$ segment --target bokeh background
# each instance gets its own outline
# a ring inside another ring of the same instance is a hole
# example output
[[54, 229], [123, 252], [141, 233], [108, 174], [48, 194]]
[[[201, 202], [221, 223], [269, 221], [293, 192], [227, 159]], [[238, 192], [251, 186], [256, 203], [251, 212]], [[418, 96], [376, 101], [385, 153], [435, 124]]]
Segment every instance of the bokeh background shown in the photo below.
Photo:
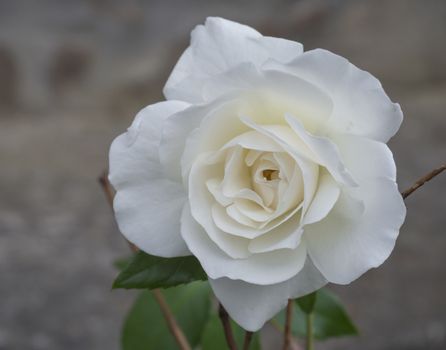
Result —
[[[98, 175], [106, 168], [108, 148], [113, 138], [126, 129], [139, 109], [162, 98], [161, 89], [173, 65], [188, 42], [190, 29], [210, 15], [218, 15], [254, 26], [264, 34], [285, 37], [303, 42], [307, 49], [323, 47], [345, 56], [380, 79], [393, 100], [400, 103], [405, 113], [405, 121], [400, 131], [390, 144], [398, 166], [400, 187], [405, 188], [421, 175], [445, 161], [446, 149], [446, 2], [441, 0], [334, 0], [330, 1], [250, 0], [154, 0], [148, 1], [70, 0], [0, 0], [0, 350], [118, 349], [121, 323], [133, 297], [133, 292], [110, 291], [115, 273], [111, 261], [128, 254], [97, 181]], [[332, 287], [341, 297], [361, 332], [361, 337], [332, 340], [317, 345], [320, 350], [341, 349], [446, 349], [446, 176], [441, 176], [407, 200], [408, 216], [392, 256], [381, 268], [370, 272], [348, 287]], [[274, 332], [266, 330], [266, 340], [274, 350]]]

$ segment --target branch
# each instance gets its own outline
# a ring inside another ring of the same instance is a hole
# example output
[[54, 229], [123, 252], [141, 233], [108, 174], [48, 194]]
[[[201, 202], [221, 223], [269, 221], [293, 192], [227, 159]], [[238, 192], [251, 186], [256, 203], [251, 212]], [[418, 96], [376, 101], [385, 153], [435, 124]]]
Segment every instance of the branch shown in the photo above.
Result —
[[164, 317], [167, 322], [169, 329], [173, 335], [179, 346], [183, 350], [192, 350], [186, 338], [177, 323], [171, 311], [162, 294], [159, 289], [155, 289], [152, 291], [155, 298], [159, 305]]
[[289, 299], [288, 302], [286, 309], [286, 317], [284, 335], [284, 339], [283, 350], [288, 350], [290, 346], [292, 339], [291, 330], [291, 326], [293, 311], [293, 307], [294, 303], [292, 299]]
[[[167, 323], [169, 329], [179, 346], [181, 350], [192, 350], [184, 334], [181, 329], [177, 323], [175, 318], [171, 311], [162, 294], [159, 289], [152, 290], [152, 292], [158, 304]], [[108, 182], [107, 172], [104, 171], [98, 179], [106, 196], [107, 201], [112, 208], [113, 206], [114, 191], [109, 181]], [[129, 247], [134, 253], [138, 251], [137, 247], [128, 241]]]
[[253, 334], [253, 332], [247, 331], [246, 330], [245, 335], [243, 347], [243, 350], [249, 350], [249, 349]]
[[445, 170], [446, 170], [446, 165], [442, 165], [442, 166], [438, 168], [433, 170], [427, 174], [416, 181], [412, 186], [401, 193], [401, 194], [404, 200], [406, 198], [410, 195], [416, 190], [435, 177]]
[[220, 302], [219, 304], [219, 311], [218, 311], [220, 319], [222, 323], [223, 328], [227, 343], [230, 350], [237, 350], [237, 346], [234, 338], [230, 322], [229, 316], [227, 312], [224, 308]]
[[104, 170], [98, 179], [98, 180], [101, 186], [106, 197], [106, 199], [112, 209], [113, 207], [113, 199], [115, 194], [113, 189], [108, 179], [106, 170], [105, 172]]

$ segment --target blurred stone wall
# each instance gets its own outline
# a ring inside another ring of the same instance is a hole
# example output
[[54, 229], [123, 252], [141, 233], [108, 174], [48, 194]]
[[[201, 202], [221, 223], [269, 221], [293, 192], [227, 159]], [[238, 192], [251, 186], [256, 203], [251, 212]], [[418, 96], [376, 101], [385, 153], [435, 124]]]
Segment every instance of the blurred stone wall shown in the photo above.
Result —
[[[190, 30], [207, 16], [218, 15], [254, 26], [263, 33], [301, 41], [307, 49], [323, 47], [345, 56], [380, 79], [393, 100], [400, 103], [405, 113], [405, 120], [400, 132], [390, 143], [397, 163], [401, 188], [405, 188], [421, 175], [444, 161], [446, 152], [446, 1], [437, 0], [330, 0], [273, 1], [261, 0], [172, 0], [140, 1], [0, 0], [0, 350], [45, 349], [118, 349], [120, 324], [133, 296], [131, 292], [109, 291], [114, 274], [111, 261], [128, 253], [95, 178], [107, 165], [108, 146], [114, 137], [125, 130], [139, 109], [162, 98], [161, 89], [174, 63], [186, 46]], [[445, 200], [446, 176], [438, 178], [408, 199], [408, 218], [403, 228], [394, 253], [382, 268], [370, 272], [348, 287], [335, 287], [361, 330], [361, 337], [328, 341], [318, 345], [318, 349], [446, 349], [446, 233]], [[266, 329], [265, 340], [273, 345], [277, 335]]]

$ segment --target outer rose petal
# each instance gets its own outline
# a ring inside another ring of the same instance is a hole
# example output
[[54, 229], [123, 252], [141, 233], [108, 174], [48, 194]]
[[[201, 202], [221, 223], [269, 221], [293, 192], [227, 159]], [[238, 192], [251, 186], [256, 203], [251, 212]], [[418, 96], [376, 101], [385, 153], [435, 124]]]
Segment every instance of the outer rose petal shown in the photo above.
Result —
[[288, 298], [297, 298], [310, 293], [324, 286], [327, 282], [326, 280], [314, 266], [311, 259], [307, 258], [304, 267], [296, 276], [289, 280], [278, 284], [262, 286], [250, 284], [239, 280], [232, 280], [227, 278], [213, 279], [209, 279], [212, 289], [219, 300], [234, 320], [244, 328], [249, 331], [256, 331], [260, 329], [264, 323], [273, 317], [277, 313], [286, 306]]
[[264, 69], [275, 69], [287, 72], [309, 81], [328, 93], [332, 97], [334, 106], [332, 117], [327, 124], [325, 130], [330, 134], [337, 132], [349, 133], [374, 139], [378, 141], [387, 142], [399, 129], [403, 116], [399, 105], [391, 101], [383, 89], [380, 82], [369, 73], [358, 68], [342, 57], [322, 49], [316, 49], [305, 52], [291, 62], [285, 65], [272, 61], [265, 64]]
[[256, 121], [266, 124], [285, 124], [285, 114], [297, 115], [307, 131], [314, 132], [320, 129], [328, 121], [333, 109], [333, 103], [330, 96], [316, 85], [294, 75], [277, 70], [264, 70], [258, 69], [252, 64], [245, 63], [225, 72], [208, 79], [202, 86], [204, 96], [207, 101], [212, 101], [225, 95], [232, 94], [247, 102], [251, 106], [244, 112]]
[[373, 179], [377, 177], [385, 177], [396, 182], [396, 168], [392, 153], [386, 144], [373, 140], [358, 136], [343, 134], [337, 134], [331, 138], [337, 145], [344, 161], [346, 166], [352, 174], [359, 182], [364, 179]]
[[181, 234], [188, 246], [190, 250], [198, 259], [209, 277], [215, 279], [223, 277], [227, 277], [231, 279], [240, 279], [258, 285], [266, 285], [279, 283], [287, 280], [293, 277], [300, 272], [304, 264], [307, 255], [305, 244], [301, 243], [295, 250], [283, 249], [272, 252], [260, 254], [256, 254], [244, 259], [233, 259], [223, 252], [209, 237], [202, 227], [195, 221], [190, 212], [190, 208], [187, 203], [184, 208], [181, 220]]
[[394, 181], [384, 178], [377, 178], [369, 181], [362, 181], [361, 186], [351, 191], [356, 192], [356, 196], [364, 201], [365, 209], [363, 214], [352, 217], [346, 201], [346, 196], [342, 194], [332, 211], [324, 220], [312, 225], [305, 226], [304, 238], [308, 245], [308, 251], [315, 265], [330, 282], [341, 284], [347, 284], [356, 279], [371, 268], [380, 266], [387, 258], [393, 249], [399, 230], [405, 218], [406, 210], [403, 200]]
[[203, 82], [208, 78], [226, 71], [244, 62], [249, 62], [259, 66], [267, 60], [273, 58], [280, 62], [288, 62], [303, 52], [303, 46], [299, 43], [283, 39], [262, 36], [259, 32], [247, 26], [220, 18], [208, 17], [204, 26], [199, 24], [191, 33], [191, 46], [184, 52], [170, 76], [164, 88], [164, 94], [167, 99], [176, 99], [196, 103], [203, 102], [202, 89]]
[[117, 192], [114, 201], [114, 209], [119, 228], [127, 239], [149, 254], [167, 257], [186, 255], [190, 254], [180, 234], [180, 219], [182, 207], [187, 197], [181, 184], [168, 180], [163, 172], [159, 162], [158, 151], [161, 127], [165, 118], [174, 113], [187, 107], [186, 103], [175, 101], [166, 101], [149, 106], [139, 112], [128, 132], [117, 137], [112, 144], [110, 151], [110, 172], [109, 179]]

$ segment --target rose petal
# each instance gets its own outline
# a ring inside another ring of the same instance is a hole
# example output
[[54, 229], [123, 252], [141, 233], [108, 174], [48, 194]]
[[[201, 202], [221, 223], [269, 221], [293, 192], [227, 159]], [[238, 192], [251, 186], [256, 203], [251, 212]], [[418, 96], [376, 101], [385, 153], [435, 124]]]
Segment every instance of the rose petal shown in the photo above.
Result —
[[221, 172], [221, 164], [213, 165], [205, 164], [204, 160], [208, 156], [204, 154], [194, 164], [191, 170], [189, 189], [189, 203], [191, 210], [191, 215], [204, 229], [209, 238], [223, 251], [229, 256], [235, 259], [247, 258], [250, 254], [247, 248], [249, 241], [245, 238], [239, 237], [234, 235], [230, 235], [220, 229], [213, 219], [212, 212], [212, 202], [216, 206], [220, 207], [225, 212], [224, 216], [228, 219], [225, 209], [215, 202], [212, 195], [208, 190], [206, 184], [207, 180], [214, 178]]
[[294, 215], [286, 222], [269, 232], [254, 239], [249, 243], [248, 250], [252, 253], [262, 253], [269, 252], [281, 249], [295, 249], [300, 245], [303, 231], [300, 227], [300, 220], [298, 215]]
[[262, 126], [245, 116], [239, 118], [247, 125], [257, 131], [269, 136], [285, 149], [296, 161], [302, 171], [304, 186], [304, 195], [302, 215], [306, 212], [312, 200], [316, 190], [319, 173], [319, 167], [315, 164], [311, 158], [311, 154], [306, 146], [302, 142], [288, 127], [280, 126]]
[[206, 181], [206, 186], [209, 191], [214, 197], [217, 202], [221, 205], [225, 207], [231, 204], [233, 201], [232, 199], [224, 196], [221, 191], [221, 179], [215, 178], [213, 178]]
[[260, 206], [257, 202], [254, 201], [241, 199], [238, 198], [234, 200], [234, 205], [243, 215], [252, 220], [258, 222], [256, 223], [264, 222], [269, 219], [270, 219], [272, 214], [273, 214], [273, 210], [269, 208]]
[[349, 172], [345, 167], [338, 149], [336, 145], [326, 137], [315, 136], [306, 131], [301, 122], [296, 118], [288, 114], [287, 114], [285, 118], [288, 123], [293, 130], [305, 144], [312, 153], [313, 158], [315, 158], [316, 162], [325, 167], [330, 172], [337, 182], [349, 186], [355, 186], [357, 185], [351, 174]]
[[[256, 131], [251, 130], [240, 135], [235, 137], [222, 147], [221, 150], [225, 150], [231, 147], [236, 146], [240, 146], [245, 149], [255, 150], [259, 151], [268, 152], [283, 152], [283, 148], [275, 142], [269, 137]], [[252, 164], [246, 164], [251, 166]]]
[[249, 170], [246, 166], [244, 160], [244, 155], [246, 152], [240, 147], [235, 147], [228, 151], [226, 163], [225, 162], [224, 177], [221, 185], [223, 195], [227, 197], [233, 197], [237, 193], [245, 188], [249, 188], [250, 184], [250, 175]]
[[182, 208], [187, 197], [181, 184], [167, 180], [158, 159], [158, 147], [160, 139], [160, 131], [163, 121], [170, 115], [187, 107], [185, 103], [174, 101], [166, 101], [149, 106], [139, 112], [128, 132], [117, 137], [112, 144], [110, 151], [110, 172], [109, 179], [117, 192], [114, 201], [114, 208], [116, 217], [120, 230], [127, 239], [149, 254], [167, 257], [186, 255], [190, 254], [180, 234], [180, 218]]
[[315, 265], [330, 282], [341, 284], [347, 284], [354, 280], [371, 268], [381, 265], [387, 258], [393, 249], [400, 227], [403, 223], [406, 211], [402, 198], [394, 181], [383, 178], [379, 178], [368, 181], [363, 181], [360, 188], [355, 188], [353, 192], [364, 201], [365, 209], [363, 215], [354, 217], [348, 215], [349, 209], [346, 205], [347, 197], [342, 193], [340, 198], [328, 216], [323, 220], [315, 224], [306, 226], [304, 236], [308, 246], [309, 253]]
[[[160, 161], [168, 177], [176, 181], [181, 181], [182, 175], [181, 165], [183, 154], [185, 150], [186, 140], [189, 138], [194, 139], [192, 136], [202, 121], [207, 115], [215, 113], [229, 114], [233, 111], [235, 102], [231, 96], [226, 96], [209, 104], [198, 106], [192, 106], [177, 113], [171, 115], [164, 121], [161, 134], [161, 140], [159, 146], [159, 153]], [[222, 143], [225, 143], [238, 134], [234, 133], [223, 139]], [[192, 159], [186, 157], [188, 166], [186, 171], [190, 170]]]
[[283, 249], [268, 253], [258, 254], [254, 254], [244, 259], [233, 259], [226, 254], [210, 239], [208, 235], [192, 216], [188, 205], [185, 205], [181, 221], [181, 233], [189, 249], [199, 260], [202, 266], [210, 278], [216, 279], [223, 277], [227, 277], [231, 279], [239, 279], [251, 283], [259, 285], [263, 285], [279, 283], [288, 280], [297, 274], [303, 267], [306, 257], [306, 249], [305, 244], [301, 243], [297, 249], [293, 250], [287, 249]]
[[394, 181], [396, 180], [396, 168], [392, 153], [386, 144], [362, 137], [345, 134], [338, 134], [331, 139], [336, 143], [346, 166], [359, 183], [363, 179], [372, 179], [378, 177], [385, 177]]
[[[220, 150], [223, 146], [236, 137], [250, 130], [235, 117], [241, 107], [244, 103], [236, 99], [227, 99], [226, 102], [220, 102], [218, 107], [203, 117], [199, 126], [194, 132], [189, 134], [185, 142], [184, 148], [181, 150], [182, 154], [181, 159], [181, 167], [183, 178], [187, 179], [191, 166], [200, 154], [207, 152]], [[171, 134], [170, 141], [174, 138], [176, 134]]]
[[394, 135], [401, 125], [403, 115], [399, 105], [391, 101], [383, 89], [380, 82], [369, 73], [358, 68], [342, 57], [323, 49], [315, 49], [304, 53], [286, 65], [277, 63], [272, 60], [264, 65], [263, 69], [275, 69], [292, 74], [309, 81], [324, 90], [333, 99], [333, 113], [324, 130], [330, 133], [348, 133], [374, 139], [378, 141], [386, 142]]
[[[259, 124], [285, 124], [285, 113], [291, 112], [295, 115], [299, 115], [302, 122], [309, 131], [318, 129], [329, 117], [332, 106], [329, 97], [312, 85], [305, 81], [279, 72], [269, 72], [263, 77], [258, 77], [250, 83], [251, 92], [225, 91], [227, 95], [221, 96], [207, 105], [190, 108], [169, 118], [165, 123], [160, 150], [161, 161], [167, 172], [177, 180], [179, 176], [178, 166], [180, 157], [183, 178], [186, 179], [193, 161], [201, 153], [211, 151], [217, 151], [234, 138], [251, 129], [238, 118], [242, 116], [249, 116], [255, 122]], [[264, 88], [258, 86], [261, 82]]]
[[209, 279], [212, 288], [218, 299], [234, 320], [243, 328], [249, 331], [257, 331], [270, 319], [286, 306], [288, 299], [301, 297], [323, 287], [327, 282], [324, 278], [314, 266], [309, 258], [307, 258], [304, 267], [296, 276], [289, 280], [278, 284], [262, 286], [252, 284], [237, 280], [232, 280], [228, 278]]
[[[280, 62], [286, 63], [292, 60], [298, 56], [303, 53], [303, 45], [295, 41], [280, 38], [264, 36], [259, 40], [250, 40], [254, 41], [254, 44], [265, 48], [269, 54], [269, 58], [272, 58]], [[263, 60], [259, 63], [259, 64], [264, 62]]]
[[[301, 206], [297, 206], [297, 207], [271, 221], [267, 225], [260, 228], [254, 228], [243, 225], [234, 220], [227, 216], [226, 209], [216, 204], [212, 206], [212, 220], [219, 229], [224, 232], [230, 235], [252, 239], [260, 236], [267, 232], [278, 229], [276, 228], [286, 222], [301, 209]], [[208, 210], [204, 210], [202, 215], [207, 215], [207, 211]]]
[[[252, 205], [254, 203], [261, 207], [262, 212], [266, 210], [269, 214], [273, 210], [265, 206], [261, 197], [254, 191], [250, 189], [246, 188], [242, 190], [241, 190], [234, 195], [233, 201], [237, 206], [240, 210], [246, 209], [245, 208], [245, 206], [248, 201], [251, 209], [253, 208]], [[260, 210], [258, 207], [254, 207], [256, 208]], [[253, 218], [253, 220], [259, 221], [257, 220]]]
[[226, 212], [229, 217], [236, 221], [240, 224], [254, 228], [258, 227], [258, 223], [257, 223], [242, 213], [241, 214], [240, 210], [233, 204], [227, 207], [226, 208]]
[[279, 165], [280, 171], [284, 178], [289, 182], [292, 178], [294, 174], [296, 169], [295, 170], [296, 165], [294, 162], [290, 162], [290, 158], [292, 158], [285, 152], [275, 152], [273, 155], [276, 161]]
[[305, 128], [312, 132], [319, 130], [331, 115], [333, 106], [330, 96], [314, 84], [291, 74], [284, 73], [278, 70], [258, 70], [249, 65], [245, 64], [207, 80], [203, 88], [206, 93], [206, 100], [211, 101], [227, 94], [233, 94], [246, 102], [249, 108], [240, 112], [251, 117], [260, 124], [286, 124], [284, 119], [285, 113], [290, 113], [299, 117]]
[[183, 54], [173, 70], [164, 88], [164, 94], [167, 99], [177, 99], [195, 103], [203, 102], [202, 91], [203, 81], [212, 76], [226, 71], [246, 61], [258, 66], [271, 57], [280, 62], [287, 62], [301, 54], [303, 50], [302, 44], [287, 40], [269, 37], [265, 37], [250, 27], [220, 18], [208, 17], [204, 25], [199, 25], [193, 30], [191, 36], [191, 45]]
[[339, 187], [330, 174], [325, 171], [321, 171], [317, 188], [316, 192], [312, 201], [307, 211], [304, 216], [303, 220], [302, 225], [306, 225], [314, 223], [319, 221], [325, 218], [329, 213], [339, 198], [340, 192], [341, 192]]

